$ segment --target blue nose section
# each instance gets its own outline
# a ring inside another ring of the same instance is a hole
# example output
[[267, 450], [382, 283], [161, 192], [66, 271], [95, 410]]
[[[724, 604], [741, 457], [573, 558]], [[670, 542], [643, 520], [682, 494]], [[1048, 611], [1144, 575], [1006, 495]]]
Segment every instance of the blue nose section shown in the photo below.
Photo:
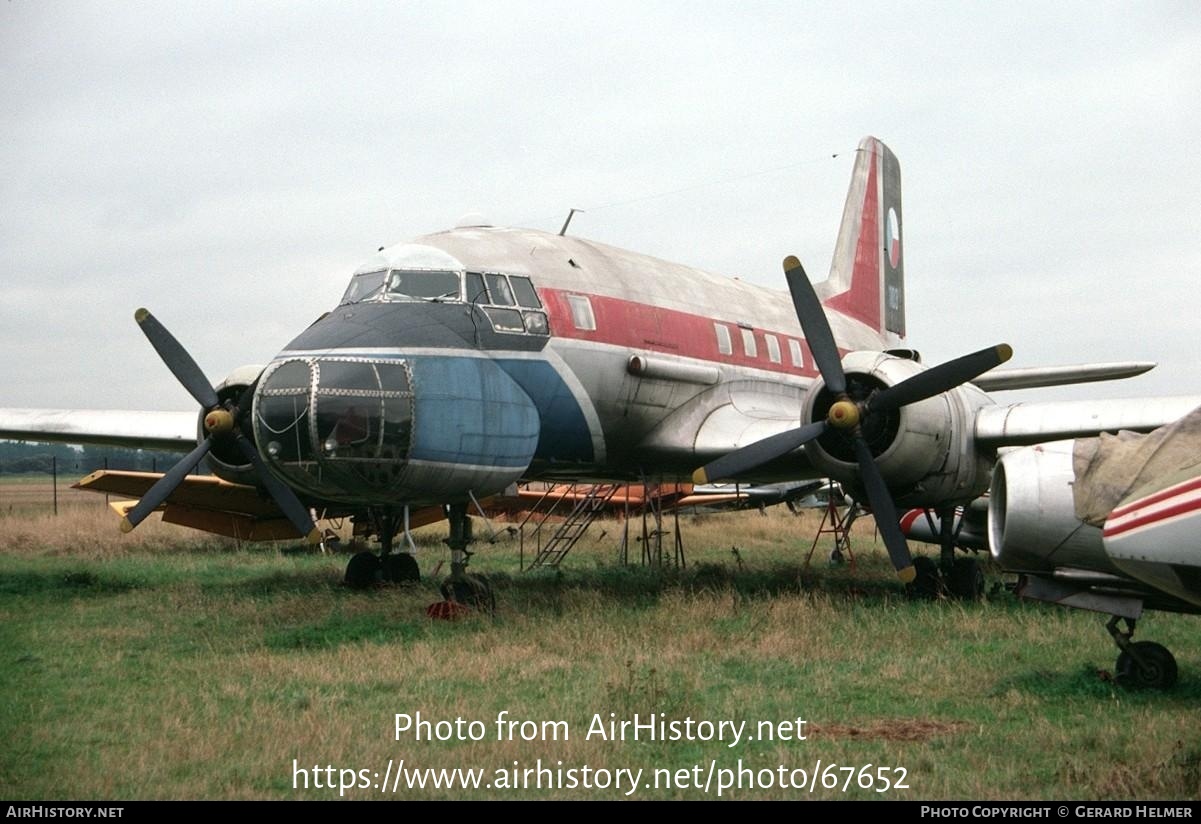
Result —
[[375, 506], [455, 502], [496, 493], [522, 477], [537, 450], [540, 422], [535, 404], [521, 387], [490, 358], [457, 356], [331, 357], [295, 357], [278, 360], [265, 371], [255, 396], [254, 436], [261, 453], [275, 472], [298, 489], [325, 500]]
[[448, 466], [481, 466], [524, 471], [534, 457], [539, 437], [539, 416], [533, 401], [512, 378], [491, 359], [463, 357], [424, 357], [412, 360], [415, 404], [411, 460]]

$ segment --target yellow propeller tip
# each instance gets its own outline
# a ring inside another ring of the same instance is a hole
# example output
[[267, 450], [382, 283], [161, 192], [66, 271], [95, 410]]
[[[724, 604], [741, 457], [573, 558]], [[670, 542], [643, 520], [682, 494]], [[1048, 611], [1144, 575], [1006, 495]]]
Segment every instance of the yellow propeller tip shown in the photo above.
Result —
[[695, 485], [704, 485], [710, 482], [703, 468], [701, 469], [697, 469], [692, 475], [692, 480]]
[[322, 539], [322, 533], [318, 528], [314, 527], [307, 535], [305, 540], [308, 544], [313, 545], [320, 543]]
[[783, 267], [786, 272], [800, 267], [801, 265], [799, 258], [793, 255], [788, 255], [783, 262]]
[[1008, 361], [1013, 356], [1013, 350], [1011, 346], [1007, 344], [999, 344], [996, 349], [998, 356], [1002, 362]]
[[897, 574], [899, 579], [906, 584], [912, 583], [916, 578], [916, 569], [911, 565], [897, 571]]
[[133, 530], [135, 525], [129, 521], [128, 517], [123, 517], [120, 523], [120, 529], [122, 533], [128, 533]]
[[144, 308], [138, 308], [135, 312], [134, 316], [137, 323], [141, 324], [146, 318], [150, 316], [150, 312]]

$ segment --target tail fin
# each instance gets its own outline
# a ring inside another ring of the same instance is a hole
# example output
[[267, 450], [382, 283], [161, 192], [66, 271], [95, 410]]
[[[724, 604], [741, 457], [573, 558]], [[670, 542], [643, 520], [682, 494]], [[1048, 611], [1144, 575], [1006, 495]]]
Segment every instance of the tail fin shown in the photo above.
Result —
[[825, 306], [861, 321], [881, 334], [886, 343], [895, 343], [905, 336], [904, 275], [902, 236], [901, 181], [899, 163], [891, 150], [876, 138], [866, 137], [859, 144], [829, 277], [824, 283], [816, 285]]

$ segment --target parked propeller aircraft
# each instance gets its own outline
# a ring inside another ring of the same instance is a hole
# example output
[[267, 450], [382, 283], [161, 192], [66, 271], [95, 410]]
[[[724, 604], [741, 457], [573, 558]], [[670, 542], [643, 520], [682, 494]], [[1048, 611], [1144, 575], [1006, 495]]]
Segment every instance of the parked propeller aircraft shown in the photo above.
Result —
[[1118, 680], [1132, 685], [1166, 687], [1176, 682], [1177, 666], [1172, 654], [1159, 643], [1130, 641], [1143, 608], [1201, 614], [1201, 544], [1197, 537], [1201, 521], [1201, 408], [1175, 422], [1144, 436], [1130, 433], [1048, 443], [1017, 450], [1003, 456], [994, 469], [988, 508], [988, 534], [991, 553], [1003, 569], [1020, 573], [1017, 592], [1024, 597], [1110, 614], [1107, 629], [1121, 651], [1115, 668]]
[[[1145, 432], [1178, 417], [1201, 398], [997, 407], [985, 391], [1123, 377], [1151, 368], [1145, 363], [999, 371], [1011, 350], [1003, 343], [929, 369], [903, 343], [906, 330], [900, 167], [894, 154], [875, 137], [859, 144], [829, 278], [813, 286], [795, 257], [784, 261], [789, 295], [570, 236], [514, 228], [464, 226], [383, 249], [356, 269], [339, 304], [288, 343], [268, 365], [240, 368], [214, 387], [167, 329], [143, 308], [134, 317], [166, 365], [200, 405], [200, 423], [192, 414], [0, 409], [0, 437], [172, 448], [188, 455], [145, 489], [122, 523], [128, 531], [160, 507], [184, 507], [195, 526], [287, 520], [298, 534], [316, 536], [312, 512], [370, 523], [381, 541], [380, 555], [363, 553], [350, 560], [347, 580], [412, 576], [417, 565], [392, 546], [412, 507], [446, 506], [452, 572], [444, 591], [457, 600], [478, 598], [487, 584], [467, 572], [472, 536], [468, 505], [519, 480], [684, 478], [698, 465], [697, 482], [728, 480], [766, 482], [828, 476], [871, 507], [900, 579], [912, 582], [916, 571], [897, 519], [896, 505], [949, 512], [986, 491], [997, 448], [1126, 428]], [[973, 559], [956, 559], [950, 533], [943, 534], [941, 564], [922, 565], [922, 574], [972, 581]], [[186, 476], [202, 459], [226, 485], [218, 495], [172, 503], [192, 482]]]

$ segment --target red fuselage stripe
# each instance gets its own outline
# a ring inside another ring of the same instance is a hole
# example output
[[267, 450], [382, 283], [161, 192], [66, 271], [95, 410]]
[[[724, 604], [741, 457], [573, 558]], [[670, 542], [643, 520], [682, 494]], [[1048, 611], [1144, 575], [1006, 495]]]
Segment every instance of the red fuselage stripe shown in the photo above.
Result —
[[[601, 295], [544, 288], [538, 290], [549, 317], [552, 334], [556, 337], [598, 342], [634, 349], [656, 351], [721, 364], [754, 368], [807, 377], [816, 377], [811, 354], [804, 339], [776, 331], [757, 328], [750, 330], [754, 336], [757, 353], [754, 357], [746, 355], [743, 340], [743, 331], [736, 323], [716, 321], [708, 317]], [[596, 330], [579, 329], [575, 326], [567, 298], [568, 294], [588, 297], [595, 320]], [[733, 352], [729, 355], [719, 352], [715, 323], [720, 323], [728, 329]], [[797, 367], [792, 364], [789, 339], [799, 340], [805, 366]], [[770, 361], [766, 334], [774, 335], [779, 343], [780, 363]]]
[[1120, 524], [1116, 524], [1112, 527], [1107, 524], [1103, 531], [1103, 537], [1108, 538], [1114, 537], [1145, 526], [1174, 518], [1181, 515], [1195, 511], [1201, 511], [1201, 499], [1185, 501], [1139, 518], [1134, 518]]
[[1109, 521], [1123, 516], [1137, 509], [1146, 507], [1190, 491], [1201, 490], [1201, 477], [1199, 477], [1173, 485], [1150, 495], [1114, 509], [1109, 516]]

